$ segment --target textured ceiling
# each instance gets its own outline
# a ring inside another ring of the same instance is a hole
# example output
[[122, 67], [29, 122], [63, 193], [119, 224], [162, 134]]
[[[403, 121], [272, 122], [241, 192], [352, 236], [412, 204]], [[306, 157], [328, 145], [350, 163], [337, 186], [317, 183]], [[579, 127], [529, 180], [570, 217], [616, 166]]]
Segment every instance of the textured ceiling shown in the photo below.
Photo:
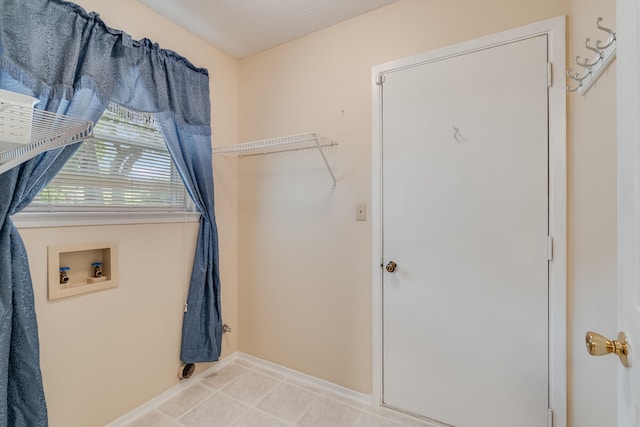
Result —
[[242, 58], [300, 37], [394, 2], [399, 0], [139, 0], [177, 24], [187, 29], [234, 58]]

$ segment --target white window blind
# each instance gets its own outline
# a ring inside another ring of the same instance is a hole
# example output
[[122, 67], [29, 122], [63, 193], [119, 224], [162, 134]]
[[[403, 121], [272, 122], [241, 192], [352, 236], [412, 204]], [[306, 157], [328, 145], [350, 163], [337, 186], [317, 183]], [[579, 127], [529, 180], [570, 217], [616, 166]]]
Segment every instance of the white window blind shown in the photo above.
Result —
[[156, 212], [193, 211], [193, 206], [169, 154], [163, 137], [152, 114], [131, 111], [115, 105], [109, 105], [94, 128], [95, 138], [84, 143], [53, 180], [37, 197], [29, 207], [28, 211], [48, 211], [52, 212], [75, 211], [87, 212], [122, 211], [151, 211]]

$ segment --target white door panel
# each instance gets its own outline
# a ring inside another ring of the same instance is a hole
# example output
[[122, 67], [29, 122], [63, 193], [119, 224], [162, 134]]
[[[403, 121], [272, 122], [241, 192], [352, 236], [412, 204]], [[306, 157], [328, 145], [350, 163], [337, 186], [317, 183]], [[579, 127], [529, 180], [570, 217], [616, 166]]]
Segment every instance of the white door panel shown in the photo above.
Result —
[[383, 274], [383, 399], [385, 404], [461, 427], [540, 427], [546, 425], [548, 401], [548, 123], [547, 100], [547, 36], [536, 37], [387, 74], [383, 88], [382, 174], [384, 263], [393, 260], [399, 265], [396, 272]]

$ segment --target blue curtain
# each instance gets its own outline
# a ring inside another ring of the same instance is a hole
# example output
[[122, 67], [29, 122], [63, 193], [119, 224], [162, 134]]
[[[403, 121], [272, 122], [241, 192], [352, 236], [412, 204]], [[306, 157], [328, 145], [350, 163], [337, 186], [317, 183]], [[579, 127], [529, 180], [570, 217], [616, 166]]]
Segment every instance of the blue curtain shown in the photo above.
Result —
[[190, 196], [202, 215], [195, 256], [183, 324], [181, 359], [186, 363], [207, 362], [219, 360], [222, 332], [220, 304], [220, 283], [218, 267], [218, 237], [214, 211], [212, 157], [209, 135], [200, 135], [198, 129], [191, 129], [187, 126], [179, 126], [169, 115], [163, 115], [158, 118], [168, 148]]
[[[37, 324], [34, 308], [34, 298], [26, 251], [22, 240], [10, 217], [28, 205], [38, 193], [57, 173], [77, 149], [78, 144], [71, 146], [47, 152], [14, 168], [0, 176], [0, 254], [0, 326], [0, 385], [0, 424], [4, 426], [47, 426], [47, 414], [39, 363], [39, 350]], [[58, 113], [95, 121], [102, 113], [104, 106], [94, 95], [93, 90], [76, 91], [72, 100], [41, 98], [38, 107]], [[0, 71], [0, 87], [38, 96], [13, 80]]]
[[[126, 33], [108, 28], [96, 13], [88, 13], [75, 4], [59, 0], [0, 0], [0, 87], [36, 96], [42, 100], [42, 108], [96, 121], [108, 103], [112, 102], [133, 110], [156, 113], [163, 119], [162, 127], [169, 149], [188, 190], [202, 214], [198, 241], [184, 322], [181, 358], [186, 363], [219, 360], [221, 341], [217, 233], [213, 208], [213, 177], [211, 167], [211, 147], [209, 79], [207, 70], [194, 67], [188, 60], [147, 40], [135, 41]], [[55, 175], [78, 147], [67, 147], [43, 154], [7, 172], [0, 177], [0, 426], [33, 426], [48, 425], [39, 364], [38, 339], [31, 280], [25, 248], [10, 216], [28, 205], [33, 198]]]

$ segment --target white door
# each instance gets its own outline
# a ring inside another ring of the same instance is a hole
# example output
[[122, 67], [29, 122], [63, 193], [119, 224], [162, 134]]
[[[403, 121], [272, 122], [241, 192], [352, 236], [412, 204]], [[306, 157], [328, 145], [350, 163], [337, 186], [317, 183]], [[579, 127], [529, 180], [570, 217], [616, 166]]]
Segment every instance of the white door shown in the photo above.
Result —
[[640, 134], [640, 26], [640, 0], [617, 0], [617, 9], [618, 61], [617, 65], [618, 165], [618, 316], [619, 330], [625, 332], [630, 342], [629, 369], [619, 365], [618, 380], [618, 427], [640, 427], [640, 345], [640, 293]]
[[549, 225], [547, 35], [542, 35], [425, 64], [418, 64], [386, 74], [382, 92], [382, 189], [383, 263], [396, 262], [396, 271], [383, 274], [383, 379], [383, 404], [459, 427], [541, 427], [548, 424], [548, 303], [548, 229]]

